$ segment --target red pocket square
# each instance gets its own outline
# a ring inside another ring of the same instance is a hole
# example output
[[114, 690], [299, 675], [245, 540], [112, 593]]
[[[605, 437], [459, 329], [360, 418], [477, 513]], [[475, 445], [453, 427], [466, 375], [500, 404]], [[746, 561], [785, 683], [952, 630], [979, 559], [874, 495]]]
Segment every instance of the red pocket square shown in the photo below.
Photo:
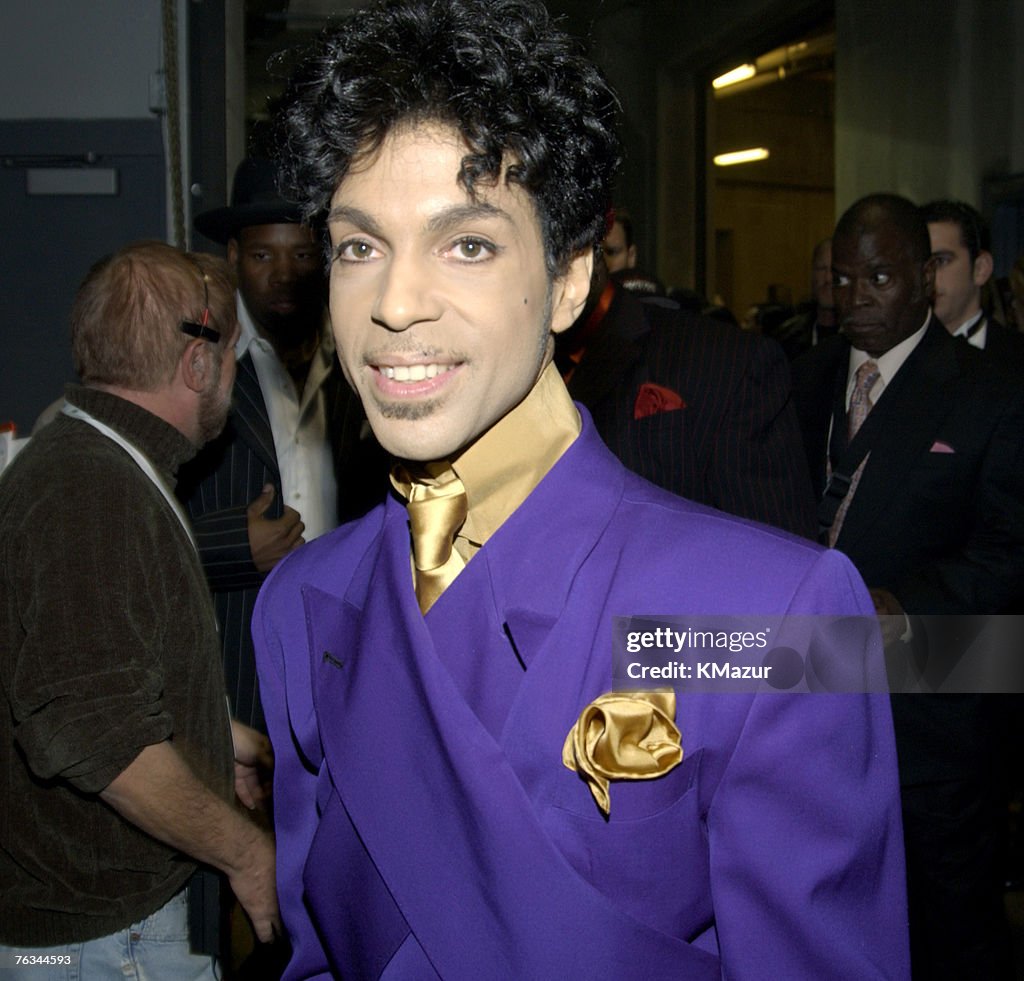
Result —
[[932, 445], [929, 452], [933, 453], [950, 454], [955, 454], [954, 448], [945, 442], [936, 440]]
[[644, 383], [640, 388], [634, 406], [634, 419], [637, 420], [660, 413], [684, 409], [686, 404], [679, 394], [669, 388], [653, 383]]

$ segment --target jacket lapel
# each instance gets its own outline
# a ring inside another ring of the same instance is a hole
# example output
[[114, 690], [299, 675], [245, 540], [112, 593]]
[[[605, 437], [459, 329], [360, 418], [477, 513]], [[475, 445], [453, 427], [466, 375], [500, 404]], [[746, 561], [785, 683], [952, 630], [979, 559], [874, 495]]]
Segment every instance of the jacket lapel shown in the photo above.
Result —
[[231, 416], [234, 425], [240, 437], [250, 446], [257, 457], [275, 474], [279, 472], [270, 421], [254, 364], [247, 353], [238, 361], [234, 390], [235, 408]]
[[[339, 610], [325, 620], [333, 636], [316, 627], [310, 635], [314, 699], [332, 784], [362, 843], [416, 939], [441, 977], [623, 976], [641, 969], [652, 977], [719, 977], [718, 959], [627, 916], [576, 874], [549, 838], [503, 748], [486, 732], [442, 663], [413, 597], [405, 510], [394, 499], [388, 501], [382, 545], [367, 576], [357, 575]], [[552, 522], [509, 520], [474, 561], [478, 561], [496, 544], [488, 571], [489, 588], [525, 662], [542, 656], [579, 566], [622, 491], [599, 481], [614, 471], [609, 452], [598, 444], [594, 453], [566, 455], [534, 493], [542, 496], [530, 513], [549, 514], [545, 494], [564, 500], [565, 480], [571, 476], [583, 500], [581, 524], [563, 522], [551, 541]], [[322, 594], [306, 609], [310, 621], [323, 617]], [[565, 553], [552, 572], [549, 556]]]
[[[959, 374], [953, 342], [942, 326], [933, 322], [918, 346], [903, 365], [893, 383], [900, 381], [899, 390], [892, 393], [896, 401], [889, 405], [886, 431], [875, 441], [854, 498], [847, 513], [836, 546], [839, 550], [854, 549], [890, 502], [894, 492], [905, 484], [909, 470], [929, 451], [957, 396], [953, 386]], [[887, 397], [883, 393], [879, 407]]]

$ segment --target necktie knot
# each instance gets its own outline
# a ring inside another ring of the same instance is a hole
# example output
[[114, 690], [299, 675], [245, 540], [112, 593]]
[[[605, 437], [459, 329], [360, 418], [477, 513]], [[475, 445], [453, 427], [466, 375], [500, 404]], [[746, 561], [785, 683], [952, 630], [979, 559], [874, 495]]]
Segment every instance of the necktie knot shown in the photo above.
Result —
[[398, 468], [395, 475], [397, 484], [407, 497], [407, 510], [411, 532], [416, 594], [422, 612], [426, 613], [436, 600], [463, 568], [464, 562], [454, 547], [455, 536], [466, 520], [468, 504], [465, 487], [451, 468], [436, 477], [415, 478], [402, 468]]
[[444, 564], [452, 553], [455, 536], [465, 521], [467, 513], [467, 498], [462, 482], [450, 470], [444, 483], [432, 484], [414, 482], [411, 487], [410, 496], [407, 506], [410, 522], [416, 568], [421, 571], [433, 571]]

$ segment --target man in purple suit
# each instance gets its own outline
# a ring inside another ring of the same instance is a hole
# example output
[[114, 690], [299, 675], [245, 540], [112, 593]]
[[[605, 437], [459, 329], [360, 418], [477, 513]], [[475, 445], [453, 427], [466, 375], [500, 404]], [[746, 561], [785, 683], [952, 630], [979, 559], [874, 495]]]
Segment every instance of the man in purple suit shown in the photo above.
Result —
[[573, 322], [584, 302], [618, 156], [614, 97], [597, 71], [532, 0], [407, 0], [364, 9], [327, 40], [292, 83], [284, 116], [286, 178], [312, 217], [326, 218], [331, 244], [331, 311], [340, 360], [382, 445], [395, 456], [394, 494], [371, 514], [295, 551], [273, 571], [253, 619], [261, 688], [276, 759], [275, 790], [280, 906], [294, 949], [286, 977], [518, 979], [904, 978], [908, 975], [905, 901], [894, 745], [887, 697], [879, 645], [874, 636], [843, 651], [863, 694], [783, 694], [765, 691], [615, 693], [611, 652], [615, 615], [669, 614], [762, 617], [827, 613], [870, 618], [873, 609], [857, 574], [840, 554], [672, 496], [626, 471], [596, 436], [589, 414], [573, 405], [552, 362], [553, 338]]

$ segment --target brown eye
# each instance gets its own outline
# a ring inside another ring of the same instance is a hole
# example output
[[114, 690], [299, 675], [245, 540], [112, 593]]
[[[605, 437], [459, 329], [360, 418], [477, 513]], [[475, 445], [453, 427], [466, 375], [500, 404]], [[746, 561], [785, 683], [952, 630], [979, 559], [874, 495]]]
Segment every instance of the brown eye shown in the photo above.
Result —
[[336, 258], [351, 262], [361, 262], [372, 258], [374, 254], [374, 248], [368, 241], [357, 239], [341, 242], [335, 251]]
[[476, 262], [484, 260], [494, 254], [495, 248], [492, 244], [483, 239], [475, 237], [464, 237], [455, 242], [451, 251], [459, 259]]

